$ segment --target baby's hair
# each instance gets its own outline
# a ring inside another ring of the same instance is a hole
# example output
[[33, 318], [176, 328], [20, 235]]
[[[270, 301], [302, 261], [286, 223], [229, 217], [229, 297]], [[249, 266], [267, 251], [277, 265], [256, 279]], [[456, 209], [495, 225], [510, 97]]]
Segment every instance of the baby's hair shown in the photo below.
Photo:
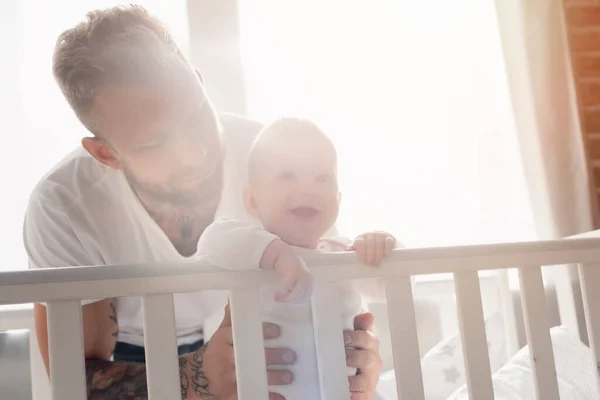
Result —
[[337, 159], [337, 155], [334, 144], [326, 134], [313, 122], [307, 119], [291, 117], [284, 117], [276, 120], [265, 126], [257, 136], [251, 147], [249, 156], [248, 169], [250, 182], [254, 181], [258, 170], [263, 160], [277, 145], [299, 139], [312, 139], [319, 143], [324, 148], [330, 148], [334, 157]]

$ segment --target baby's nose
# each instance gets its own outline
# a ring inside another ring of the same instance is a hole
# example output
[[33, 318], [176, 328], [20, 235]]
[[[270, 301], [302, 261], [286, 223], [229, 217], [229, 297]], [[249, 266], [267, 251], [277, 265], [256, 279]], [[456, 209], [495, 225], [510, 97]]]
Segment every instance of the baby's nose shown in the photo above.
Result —
[[307, 189], [302, 191], [300, 195], [297, 198], [297, 203], [305, 205], [318, 206], [322, 203], [322, 196], [320, 196], [317, 190], [312, 188]]

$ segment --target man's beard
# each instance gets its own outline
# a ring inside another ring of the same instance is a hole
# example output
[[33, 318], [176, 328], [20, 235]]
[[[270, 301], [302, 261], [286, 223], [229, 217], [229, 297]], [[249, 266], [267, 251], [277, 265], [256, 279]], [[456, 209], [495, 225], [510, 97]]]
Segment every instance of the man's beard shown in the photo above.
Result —
[[137, 178], [129, 169], [124, 167], [123, 171], [127, 180], [134, 191], [145, 201], [159, 204], [165, 206], [176, 208], [196, 208], [204, 205], [214, 207], [215, 210], [205, 210], [209, 212], [216, 211], [216, 205], [220, 201], [223, 187], [223, 168], [220, 164], [215, 171], [205, 180], [201, 181], [196, 187], [185, 189], [177, 189], [176, 182], [172, 185], [160, 185], [143, 181]]

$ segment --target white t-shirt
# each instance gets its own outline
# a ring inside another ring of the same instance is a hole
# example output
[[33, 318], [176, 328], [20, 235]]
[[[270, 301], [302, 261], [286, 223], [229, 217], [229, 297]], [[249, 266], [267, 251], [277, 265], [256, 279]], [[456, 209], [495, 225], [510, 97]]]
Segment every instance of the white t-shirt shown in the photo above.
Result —
[[[164, 233], [150, 217], [130, 188], [122, 172], [111, 169], [98, 162], [80, 147], [64, 159], [41, 180], [31, 194], [24, 223], [24, 241], [29, 260], [29, 268], [37, 268], [144, 263], [184, 260]], [[247, 179], [247, 158], [252, 141], [261, 128], [260, 124], [237, 116], [225, 114], [220, 116], [228, 151], [225, 166], [224, 193], [216, 216], [247, 220], [242, 201], [242, 191]], [[227, 291], [204, 291], [197, 293], [187, 293], [175, 294], [175, 312], [178, 340], [178, 344], [190, 344], [203, 338], [204, 319], [222, 311], [227, 302]], [[137, 296], [117, 299], [117, 313], [120, 327], [118, 340], [135, 345], [144, 346], [141, 299]]]

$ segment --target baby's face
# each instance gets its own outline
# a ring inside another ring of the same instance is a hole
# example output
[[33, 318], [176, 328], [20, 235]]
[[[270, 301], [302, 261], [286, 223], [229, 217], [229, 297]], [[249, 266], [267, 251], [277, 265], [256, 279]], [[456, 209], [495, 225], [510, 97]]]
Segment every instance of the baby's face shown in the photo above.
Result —
[[338, 217], [340, 195], [338, 191], [336, 157], [334, 149], [327, 145], [321, 146], [313, 141], [294, 141], [294, 143], [287, 143], [283, 146], [278, 146], [269, 152], [245, 195], [246, 205], [249, 211], [256, 217], [260, 219], [265, 229], [276, 235], [289, 244], [304, 247], [315, 248], [318, 242], [333, 225]]

